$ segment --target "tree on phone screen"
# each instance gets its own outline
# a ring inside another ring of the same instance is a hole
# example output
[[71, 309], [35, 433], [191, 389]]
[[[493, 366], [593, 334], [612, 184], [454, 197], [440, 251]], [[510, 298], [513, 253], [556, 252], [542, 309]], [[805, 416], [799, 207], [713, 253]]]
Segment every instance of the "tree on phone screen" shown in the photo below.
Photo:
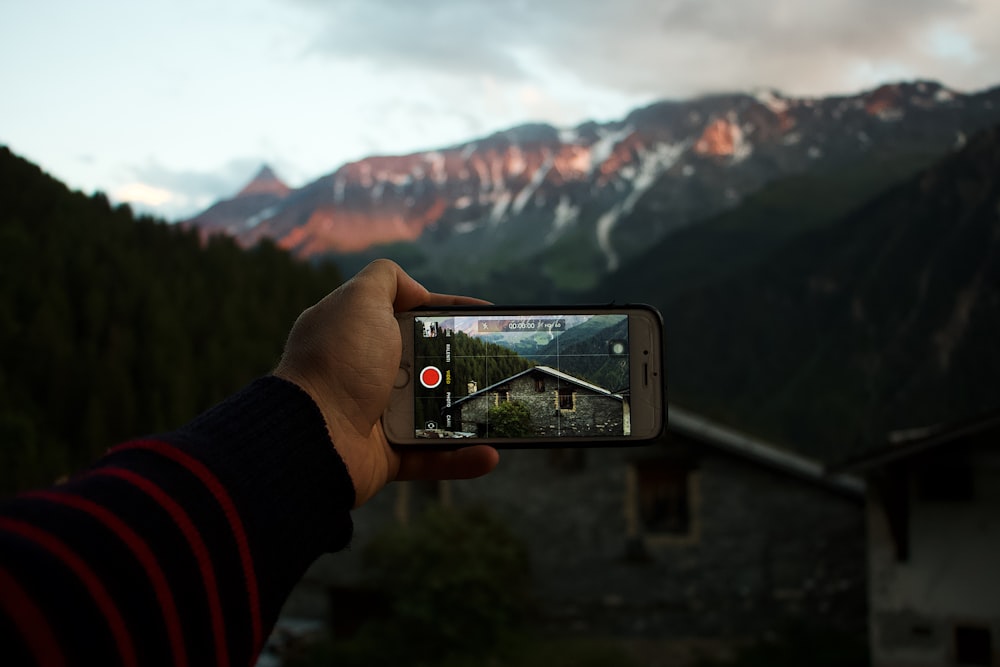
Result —
[[490, 437], [504, 437], [519, 438], [531, 436], [532, 431], [532, 420], [529, 408], [519, 401], [506, 401], [490, 408], [487, 414]]

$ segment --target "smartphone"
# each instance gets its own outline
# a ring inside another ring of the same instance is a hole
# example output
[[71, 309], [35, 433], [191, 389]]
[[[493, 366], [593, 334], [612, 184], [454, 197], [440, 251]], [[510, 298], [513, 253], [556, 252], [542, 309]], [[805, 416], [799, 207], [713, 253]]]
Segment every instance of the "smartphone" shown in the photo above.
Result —
[[642, 305], [622, 306], [554, 307], [473, 306], [418, 310], [397, 314], [403, 345], [400, 368], [382, 424], [390, 444], [446, 449], [484, 443], [500, 447], [557, 447], [637, 444], [655, 439], [663, 431], [666, 410], [662, 318], [653, 307]]

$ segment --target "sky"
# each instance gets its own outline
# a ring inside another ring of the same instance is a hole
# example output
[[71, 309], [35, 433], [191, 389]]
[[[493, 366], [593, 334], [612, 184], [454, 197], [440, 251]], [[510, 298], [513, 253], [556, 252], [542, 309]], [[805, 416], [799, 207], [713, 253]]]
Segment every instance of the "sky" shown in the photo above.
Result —
[[894, 80], [933, 79], [964, 93], [1000, 85], [1000, 2], [993, 0], [288, 0], [1, 0], [0, 5], [0, 142], [74, 188], [107, 193], [113, 200], [171, 220], [182, 219], [235, 192], [266, 162], [293, 187], [300, 187], [350, 161], [377, 154], [401, 154], [456, 144], [526, 122], [546, 122], [568, 128], [586, 120], [611, 121], [657, 99], [686, 99], [707, 93], [773, 89], [796, 97], [852, 93]]

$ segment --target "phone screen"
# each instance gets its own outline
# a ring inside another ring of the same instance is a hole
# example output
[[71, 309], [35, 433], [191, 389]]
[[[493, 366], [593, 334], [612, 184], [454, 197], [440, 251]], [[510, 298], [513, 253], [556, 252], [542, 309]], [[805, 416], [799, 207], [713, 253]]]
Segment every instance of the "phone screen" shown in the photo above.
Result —
[[630, 436], [629, 333], [628, 314], [594, 314], [522, 315], [416, 316], [414, 322], [414, 436], [418, 438], [544, 438]]

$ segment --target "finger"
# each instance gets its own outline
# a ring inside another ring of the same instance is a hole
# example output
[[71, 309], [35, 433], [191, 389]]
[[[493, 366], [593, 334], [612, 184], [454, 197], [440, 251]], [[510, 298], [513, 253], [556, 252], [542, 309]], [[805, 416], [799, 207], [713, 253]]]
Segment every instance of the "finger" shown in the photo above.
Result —
[[400, 464], [396, 480], [429, 480], [468, 479], [485, 475], [494, 469], [499, 461], [499, 453], [492, 447], [485, 445], [479, 445], [446, 452], [399, 452]]
[[422, 285], [406, 273], [401, 268], [397, 267], [398, 271], [397, 276], [397, 288], [396, 297], [393, 302], [393, 307], [395, 312], [401, 312], [410, 310], [426, 303], [429, 296], [428, 290]]
[[422, 305], [435, 306], [462, 305], [492, 305], [491, 302], [473, 297], [447, 294], [433, 293], [429, 293], [427, 302]]
[[410, 276], [397, 263], [384, 259], [379, 259], [373, 261], [355, 276], [354, 280], [372, 281], [377, 291], [383, 294], [397, 312], [409, 310], [426, 302], [429, 294], [428, 290]]

